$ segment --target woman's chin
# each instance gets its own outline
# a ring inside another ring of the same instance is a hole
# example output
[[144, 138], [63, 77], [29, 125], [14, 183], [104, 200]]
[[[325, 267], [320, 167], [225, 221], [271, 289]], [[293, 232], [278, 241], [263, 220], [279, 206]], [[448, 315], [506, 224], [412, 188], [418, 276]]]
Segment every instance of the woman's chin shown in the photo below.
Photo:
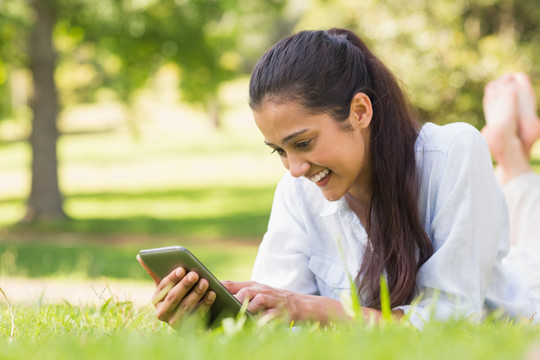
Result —
[[341, 194], [333, 192], [328, 192], [322, 191], [324, 197], [329, 201], [333, 202], [339, 200], [345, 194]]

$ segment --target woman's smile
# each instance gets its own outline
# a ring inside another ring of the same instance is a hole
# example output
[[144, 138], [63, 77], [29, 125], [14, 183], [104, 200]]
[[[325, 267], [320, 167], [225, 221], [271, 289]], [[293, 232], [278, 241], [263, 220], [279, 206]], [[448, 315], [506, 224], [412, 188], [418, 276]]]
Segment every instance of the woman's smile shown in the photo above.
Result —
[[312, 181], [321, 187], [327, 185], [330, 180], [331, 176], [331, 172], [329, 169], [325, 169], [310, 177], [308, 178]]

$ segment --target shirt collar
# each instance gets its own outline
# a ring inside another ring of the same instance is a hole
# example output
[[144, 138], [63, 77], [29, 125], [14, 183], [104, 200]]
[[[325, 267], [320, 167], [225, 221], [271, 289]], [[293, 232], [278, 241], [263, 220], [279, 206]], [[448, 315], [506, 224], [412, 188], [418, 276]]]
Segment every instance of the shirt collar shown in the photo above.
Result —
[[333, 215], [334, 214], [339, 210], [344, 208], [348, 208], [348, 205], [346, 200], [344, 196], [339, 199], [335, 201], [329, 201], [325, 199], [325, 201], [324, 205], [320, 214], [321, 217]]

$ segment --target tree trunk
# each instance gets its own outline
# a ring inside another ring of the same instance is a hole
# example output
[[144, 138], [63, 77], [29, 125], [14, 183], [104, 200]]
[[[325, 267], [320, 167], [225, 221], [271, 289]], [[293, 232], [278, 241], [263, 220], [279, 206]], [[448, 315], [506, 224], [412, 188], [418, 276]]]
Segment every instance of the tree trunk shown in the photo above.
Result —
[[22, 221], [51, 220], [62, 219], [66, 217], [62, 207], [62, 197], [60, 193], [58, 182], [58, 168], [56, 143], [58, 138], [58, 131], [56, 121], [58, 110], [58, 104], [56, 88], [54, 77], [56, 54], [54, 49], [52, 36], [55, 20], [55, 13], [45, 0], [33, 0], [32, 4], [35, 14], [35, 22], [30, 41], [30, 58], [34, 92], [31, 106], [33, 111], [32, 131], [30, 141], [32, 150], [31, 189], [26, 216]]

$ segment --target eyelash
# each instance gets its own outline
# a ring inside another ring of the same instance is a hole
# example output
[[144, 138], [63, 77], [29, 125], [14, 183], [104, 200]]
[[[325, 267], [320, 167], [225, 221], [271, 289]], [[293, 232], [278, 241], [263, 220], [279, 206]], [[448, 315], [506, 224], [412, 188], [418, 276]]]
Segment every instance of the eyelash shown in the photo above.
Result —
[[[295, 147], [300, 150], [304, 150], [310, 145], [311, 139], [309, 140], [307, 140], [299, 142], [295, 144]], [[280, 156], [285, 156], [285, 151], [282, 149], [278, 148], [274, 148], [271, 153], [276, 153]]]
[[295, 147], [302, 150], [308, 147], [311, 141], [311, 139], [309, 140], [301, 141], [295, 144]]
[[276, 153], [280, 156], [283, 156], [284, 154], [284, 150], [282, 149], [278, 149], [274, 148], [271, 153], [273, 154]]

